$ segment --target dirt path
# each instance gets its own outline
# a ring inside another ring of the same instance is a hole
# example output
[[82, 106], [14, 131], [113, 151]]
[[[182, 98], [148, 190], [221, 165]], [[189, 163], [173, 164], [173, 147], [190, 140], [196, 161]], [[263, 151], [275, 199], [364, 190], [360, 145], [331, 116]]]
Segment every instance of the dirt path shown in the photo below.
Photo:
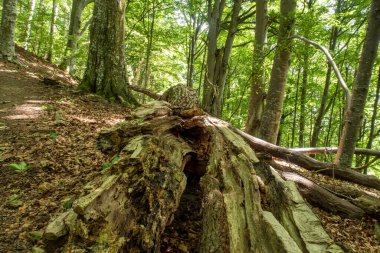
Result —
[[[41, 233], [51, 218], [69, 207], [70, 202], [78, 196], [86, 182], [101, 174], [101, 165], [110, 159], [96, 150], [96, 136], [98, 131], [123, 119], [125, 109], [112, 105], [95, 96], [80, 94], [75, 89], [76, 81], [63, 72], [58, 70], [52, 65], [19, 50], [19, 58], [24, 67], [0, 61], [0, 193], [0, 252], [31, 252], [32, 248], [41, 244]], [[61, 84], [55, 85], [47, 85], [42, 82], [44, 77], [52, 78]], [[16, 172], [9, 168], [16, 165], [22, 168], [25, 162], [26, 172]]]

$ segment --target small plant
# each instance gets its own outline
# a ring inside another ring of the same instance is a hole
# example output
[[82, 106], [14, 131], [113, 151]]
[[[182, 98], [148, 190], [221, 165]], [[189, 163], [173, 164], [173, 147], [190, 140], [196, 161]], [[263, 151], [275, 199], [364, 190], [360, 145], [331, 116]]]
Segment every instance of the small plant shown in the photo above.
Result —
[[119, 156], [115, 155], [112, 159], [111, 162], [107, 163], [103, 163], [101, 167], [103, 171], [104, 170], [109, 169], [120, 159]]
[[57, 108], [53, 105], [50, 104], [42, 106], [42, 109], [45, 111], [49, 111], [47, 112], [51, 111], [55, 111], [56, 109]]
[[77, 197], [73, 196], [68, 199], [68, 200], [64, 202], [63, 206], [65, 210], [67, 210], [71, 208], [72, 208], [72, 206], [74, 202], [76, 199], [76, 198]]
[[18, 163], [13, 163], [9, 165], [9, 168], [15, 172], [20, 173], [27, 171], [29, 168], [28, 164], [25, 162], [23, 161], [21, 162], [17, 164]]
[[58, 135], [57, 133], [53, 131], [54, 132], [50, 132], [49, 136], [52, 140], [56, 140]]

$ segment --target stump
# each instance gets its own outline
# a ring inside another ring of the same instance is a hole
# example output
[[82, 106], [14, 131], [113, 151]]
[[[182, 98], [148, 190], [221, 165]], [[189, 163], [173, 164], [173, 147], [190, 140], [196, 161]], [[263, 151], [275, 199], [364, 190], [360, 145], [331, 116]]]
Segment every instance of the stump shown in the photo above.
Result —
[[[272, 167], [265, 163], [259, 161], [254, 152], [244, 139], [229, 128], [227, 123], [215, 118], [197, 113], [192, 117], [181, 117], [173, 113], [168, 102], [156, 101], [139, 108], [123, 122], [101, 132], [98, 139], [99, 148], [104, 152], [119, 158], [115, 164], [98, 180], [90, 183], [81, 197], [75, 201], [72, 209], [53, 220], [45, 230], [44, 237], [48, 252], [161, 252], [164, 237], [183, 205], [184, 192], [191, 186], [199, 189], [199, 198], [194, 198], [200, 209], [199, 218], [199, 231], [195, 231], [197, 245], [192, 252], [317, 252], [344, 252], [329, 237], [323, 229], [319, 220], [302, 198], [293, 182], [285, 182]], [[186, 252], [186, 247], [175, 249], [171, 252]], [[181, 230], [185, 235], [187, 227], [182, 227]], [[186, 212], [193, 212], [188, 207]]]

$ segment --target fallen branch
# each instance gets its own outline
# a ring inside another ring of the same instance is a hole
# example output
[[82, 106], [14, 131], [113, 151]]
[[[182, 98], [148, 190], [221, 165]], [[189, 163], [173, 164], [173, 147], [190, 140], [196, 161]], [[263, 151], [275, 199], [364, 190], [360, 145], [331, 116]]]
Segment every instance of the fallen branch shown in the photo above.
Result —
[[349, 201], [343, 198], [337, 196], [328, 190], [322, 187], [310, 180], [302, 176], [295, 173], [286, 171], [282, 165], [273, 162], [269, 164], [279, 171], [284, 178], [289, 181], [295, 182], [302, 196], [315, 206], [317, 206], [327, 211], [335, 213], [351, 218], [355, 218], [357, 219], [363, 217], [366, 212], [359, 207], [353, 204]]
[[[299, 152], [305, 154], [336, 154], [338, 149], [337, 147], [313, 147], [311, 148], [294, 148], [290, 149], [290, 150]], [[371, 156], [380, 157], [380, 151], [376, 150], [361, 148], [356, 148], [355, 150], [355, 154]]]
[[230, 126], [231, 129], [244, 138], [247, 143], [257, 152], [263, 152], [271, 155], [275, 157], [292, 163], [302, 167], [309, 170], [315, 171], [319, 173], [331, 176], [347, 181], [355, 183], [375, 189], [380, 190], [380, 179], [374, 176], [366, 175], [360, 173], [349, 169], [344, 170], [342, 169], [337, 169], [335, 165], [331, 163], [327, 163], [319, 161], [304, 154], [300, 152], [294, 151], [274, 145], [258, 138], [252, 136], [240, 130]]
[[155, 93], [152, 91], [148, 89], [133, 85], [127, 85], [127, 87], [134, 91], [145, 94], [146, 95], [156, 100], [159, 100], [161, 96], [160, 94]]

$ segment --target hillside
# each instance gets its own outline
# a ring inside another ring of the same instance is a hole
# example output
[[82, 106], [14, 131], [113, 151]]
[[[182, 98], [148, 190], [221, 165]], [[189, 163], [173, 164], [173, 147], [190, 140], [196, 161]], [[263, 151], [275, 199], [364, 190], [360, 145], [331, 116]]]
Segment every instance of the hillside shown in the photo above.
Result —
[[[105, 163], [109, 162], [111, 158], [104, 155], [97, 149], [95, 140], [99, 131], [123, 120], [128, 110], [117, 105], [111, 104], [99, 97], [82, 93], [76, 89], [77, 81], [54, 66], [18, 48], [18, 57], [22, 66], [0, 61], [0, 193], [0, 218], [2, 226], [0, 233], [0, 252], [31, 252], [32, 248], [42, 246], [41, 233], [50, 220], [70, 207], [73, 200], [80, 195], [87, 182], [101, 175]], [[314, 208], [315, 212], [319, 214], [324, 227], [333, 239], [349, 252], [380, 252], [380, 241], [374, 234], [374, 220], [367, 218], [358, 221], [343, 218]], [[178, 249], [184, 244], [177, 233], [173, 233], [173, 239], [163, 252], [174, 252], [173, 247]], [[314, 180], [332, 180], [322, 177], [315, 177]], [[17, 169], [26, 171], [16, 173]]]

